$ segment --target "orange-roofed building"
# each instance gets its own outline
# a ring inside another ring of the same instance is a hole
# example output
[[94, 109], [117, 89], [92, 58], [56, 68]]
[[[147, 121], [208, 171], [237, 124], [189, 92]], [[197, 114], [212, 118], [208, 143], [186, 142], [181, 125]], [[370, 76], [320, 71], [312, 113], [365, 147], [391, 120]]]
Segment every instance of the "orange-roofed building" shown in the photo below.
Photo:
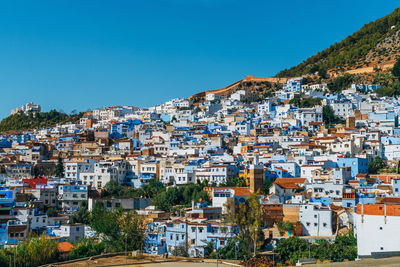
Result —
[[391, 183], [392, 179], [400, 179], [400, 174], [370, 174], [371, 179], [372, 178], [375, 178], [385, 183]]
[[358, 204], [356, 211], [356, 229], [357, 239], [358, 255], [361, 256], [374, 257], [396, 255], [400, 253], [400, 240], [396, 235], [400, 226], [400, 203], [398, 198], [382, 198], [383, 203], [375, 204]]
[[246, 187], [208, 187], [204, 188], [209, 195], [212, 200], [212, 206], [215, 207], [221, 207], [222, 209], [222, 213], [226, 213], [226, 204], [230, 201], [234, 201], [235, 204], [245, 203], [247, 199], [247, 198], [251, 193], [250, 188]]
[[64, 241], [66, 242], [61, 242], [57, 243], [57, 247], [59, 252], [63, 257], [67, 257], [68, 256], [70, 252], [74, 247], [70, 242]]

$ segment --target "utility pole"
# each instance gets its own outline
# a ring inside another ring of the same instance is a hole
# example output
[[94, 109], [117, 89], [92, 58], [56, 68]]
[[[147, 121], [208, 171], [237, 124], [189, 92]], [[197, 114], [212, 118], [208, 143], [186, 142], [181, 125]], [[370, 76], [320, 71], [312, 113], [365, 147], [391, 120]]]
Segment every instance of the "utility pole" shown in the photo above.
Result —
[[273, 255], [272, 253], [273, 259], [273, 266], [275, 266], [275, 258], [274, 247], [272, 251]]
[[126, 265], [127, 263], [127, 235], [125, 235], [125, 253]]
[[217, 237], [216, 239], [215, 245], [216, 249], [217, 261], [217, 267], [218, 267], [219, 256], [218, 253], [217, 244], [218, 246], [217, 241]]

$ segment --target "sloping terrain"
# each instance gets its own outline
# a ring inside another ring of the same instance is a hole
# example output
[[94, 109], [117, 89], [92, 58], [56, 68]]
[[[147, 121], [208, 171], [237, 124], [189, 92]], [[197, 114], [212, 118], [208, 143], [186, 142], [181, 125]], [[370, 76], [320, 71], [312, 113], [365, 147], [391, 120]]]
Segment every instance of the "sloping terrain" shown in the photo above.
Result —
[[249, 75], [243, 79], [229, 85], [223, 88], [211, 90], [204, 91], [191, 96], [190, 99], [203, 98], [207, 94], [211, 93], [219, 95], [229, 95], [239, 90], [243, 89], [254, 93], [261, 94], [269, 91], [274, 89], [277, 84], [285, 83], [287, 80], [287, 78], [279, 77], [255, 77]]
[[398, 7], [390, 14], [373, 22], [366, 24], [358, 31], [347, 37], [342, 41], [337, 43], [309, 58], [298, 65], [280, 72], [275, 76], [280, 77], [294, 77], [316, 72], [322, 68], [331, 72], [343, 72], [355, 69], [361, 69], [372, 67], [382, 64], [391, 64], [400, 54], [400, 10]]

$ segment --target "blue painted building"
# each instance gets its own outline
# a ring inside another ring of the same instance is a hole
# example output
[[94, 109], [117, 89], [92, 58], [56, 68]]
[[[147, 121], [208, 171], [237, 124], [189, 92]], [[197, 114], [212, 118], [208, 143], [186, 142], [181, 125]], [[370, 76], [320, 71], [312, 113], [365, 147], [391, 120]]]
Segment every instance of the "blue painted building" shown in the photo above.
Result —
[[11, 139], [8, 138], [3, 136], [0, 136], [0, 148], [10, 148], [12, 147], [12, 143]]
[[165, 254], [167, 250], [166, 235], [166, 227], [165, 225], [160, 223], [152, 222], [147, 225], [146, 236], [145, 235], [144, 248], [145, 252], [150, 254], [159, 255]]
[[127, 120], [129, 121], [113, 123], [111, 126], [110, 137], [116, 139], [125, 138], [123, 137], [132, 138], [134, 134], [135, 126], [138, 125], [142, 124], [142, 121], [138, 120]]
[[355, 178], [357, 174], [362, 173], [368, 173], [368, 160], [363, 158], [354, 158], [338, 157], [337, 162], [338, 167], [350, 167], [351, 169], [351, 174], [352, 178]]

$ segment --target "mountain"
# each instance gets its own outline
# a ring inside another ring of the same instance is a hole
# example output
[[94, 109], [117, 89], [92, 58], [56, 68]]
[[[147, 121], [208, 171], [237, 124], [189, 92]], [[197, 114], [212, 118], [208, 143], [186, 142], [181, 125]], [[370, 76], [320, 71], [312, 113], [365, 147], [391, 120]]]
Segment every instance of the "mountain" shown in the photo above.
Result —
[[294, 77], [314, 73], [322, 69], [335, 73], [342, 73], [350, 70], [354, 73], [371, 72], [379, 69], [386, 70], [392, 67], [396, 59], [400, 54], [400, 8], [396, 8], [391, 14], [377, 20], [364, 25], [361, 29], [337, 43], [309, 58], [298, 65], [280, 72], [275, 77]]

